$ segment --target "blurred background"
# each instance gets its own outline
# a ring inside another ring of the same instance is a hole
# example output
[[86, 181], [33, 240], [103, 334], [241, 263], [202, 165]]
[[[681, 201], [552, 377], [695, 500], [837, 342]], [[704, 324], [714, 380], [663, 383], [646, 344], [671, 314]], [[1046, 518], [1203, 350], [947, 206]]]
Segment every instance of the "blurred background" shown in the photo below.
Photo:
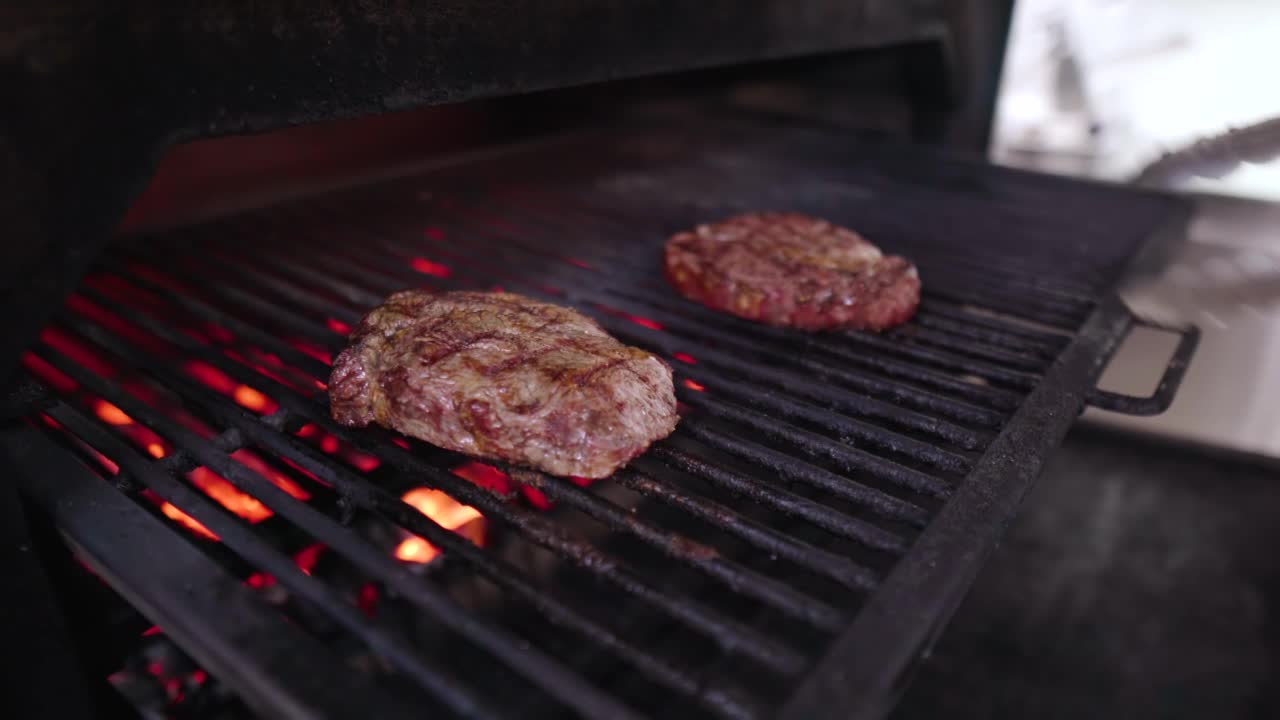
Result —
[[[1271, 77], [1280, 62], [1280, 3], [1273, 0], [1018, 0], [1015, 7], [992, 145], [992, 159], [1000, 163], [1058, 173], [1125, 181], [1162, 153], [1224, 130], [1280, 116], [1280, 96]], [[1220, 179], [1190, 181], [1186, 189], [1280, 201], [1280, 163], [1246, 164]]]
[[[1017, 0], [1014, 11], [997, 105], [989, 157], [999, 164], [1126, 184], [1160, 156], [1233, 129], [1280, 117], [1280, 96], [1270, 76], [1280, 64], [1280, 1], [1267, 0]], [[1206, 307], [1194, 321], [1204, 333], [1200, 351], [1171, 410], [1154, 418], [1130, 418], [1090, 409], [1087, 422], [1200, 445], [1276, 458], [1280, 453], [1280, 292], [1246, 296], [1235, 308]], [[1211, 164], [1209, 177], [1181, 175], [1154, 185], [1187, 193], [1195, 203], [1185, 264], [1199, 272], [1205, 265], [1195, 258], [1226, 248], [1280, 256], [1280, 162], [1268, 158], [1273, 152], [1249, 153], [1254, 162]], [[1172, 335], [1141, 330], [1134, 333], [1104, 375], [1102, 388], [1147, 395], [1156, 385], [1149, 368], [1162, 366], [1174, 347]], [[1280, 150], [1280, 125], [1263, 146]], [[1229, 147], [1236, 154], [1242, 142]]]

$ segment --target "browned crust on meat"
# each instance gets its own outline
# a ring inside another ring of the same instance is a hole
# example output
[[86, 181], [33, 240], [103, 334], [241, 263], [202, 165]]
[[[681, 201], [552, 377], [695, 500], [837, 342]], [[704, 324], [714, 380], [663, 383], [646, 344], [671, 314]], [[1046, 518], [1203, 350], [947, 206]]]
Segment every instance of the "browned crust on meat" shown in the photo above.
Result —
[[876, 247], [853, 231], [816, 218], [794, 213], [749, 213], [674, 235], [665, 246], [664, 266], [668, 281], [684, 296], [718, 310], [767, 324], [811, 330], [848, 329], [883, 330], [907, 322], [914, 314], [920, 301], [920, 281], [915, 266], [900, 256], [883, 256]]
[[360, 426], [375, 422], [442, 447], [479, 457], [521, 464], [560, 476], [605, 477], [674, 430], [678, 419], [670, 367], [649, 353], [620, 344], [590, 319], [573, 310], [507, 293], [460, 292], [437, 294], [412, 290], [394, 294], [364, 318], [333, 366], [329, 388], [332, 416], [343, 425]]

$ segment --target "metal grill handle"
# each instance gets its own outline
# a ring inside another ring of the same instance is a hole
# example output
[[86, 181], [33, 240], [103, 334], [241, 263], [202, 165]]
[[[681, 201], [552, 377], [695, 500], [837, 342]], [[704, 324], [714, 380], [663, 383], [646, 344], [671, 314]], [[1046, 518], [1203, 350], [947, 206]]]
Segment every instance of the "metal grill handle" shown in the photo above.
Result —
[[1136, 416], [1153, 416], [1164, 412], [1170, 407], [1182, 381], [1200, 340], [1200, 330], [1197, 326], [1172, 327], [1155, 323], [1136, 317], [1130, 328], [1140, 326], [1175, 333], [1181, 336], [1177, 345], [1154, 392], [1149, 397], [1140, 397], [1094, 388], [1087, 396], [1086, 403], [1094, 408]]

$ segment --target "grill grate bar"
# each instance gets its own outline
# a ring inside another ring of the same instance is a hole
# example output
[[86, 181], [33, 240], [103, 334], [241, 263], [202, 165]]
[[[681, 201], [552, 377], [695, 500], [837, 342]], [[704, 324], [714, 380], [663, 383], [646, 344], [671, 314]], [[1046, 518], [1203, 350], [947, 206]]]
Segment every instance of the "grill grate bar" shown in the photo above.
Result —
[[[1054, 268], [1048, 267], [1032, 270], [1021, 268], [1003, 272], [999, 254], [984, 254], [980, 263], [970, 256], [945, 257], [936, 263], [932, 262], [931, 250], [926, 244], [913, 243], [912, 256], [927, 273], [930, 286], [940, 295], [968, 301], [976, 298], [993, 307], [1009, 306], [1009, 300], [1020, 300], [1024, 306], [1031, 306], [1039, 318], [1051, 316], [1073, 325], [1092, 307], [1086, 296], [1043, 293], [1040, 285], [1024, 282], [1027, 276], [1051, 274]], [[529, 247], [516, 234], [509, 232], [510, 224], [504, 220], [501, 224], [493, 223], [487, 214], [475, 213], [468, 220], [504, 234], [504, 239]], [[635, 227], [647, 227], [644, 212], [635, 209], [631, 224], [633, 229], [621, 231], [620, 237], [633, 239], [631, 243], [616, 243], [626, 248], [644, 244], [636, 238]], [[623, 268], [633, 266], [635, 258], [616, 255], [601, 263], [604, 272], [618, 273]], [[991, 287], [1002, 287], [1000, 280], [1023, 284], [1018, 293], [1006, 292]], [[458, 205], [447, 205], [439, 210], [446, 217], [457, 218]], [[747, 211], [747, 206], [730, 210], [712, 211], [724, 213]], [[699, 207], [696, 212], [704, 218], [708, 210]], [[682, 227], [691, 227], [696, 223], [691, 219]], [[615, 243], [598, 243], [612, 247]]]
[[[232, 459], [210, 442], [72, 362], [52, 354], [41, 353], [45, 360], [188, 451], [195, 459], [303, 530], [325, 540], [325, 544], [450, 628], [565, 703], [588, 716], [635, 717], [628, 710], [549, 657], [521, 643], [498, 628], [487, 625], [440, 592], [309, 505], [298, 501], [256, 472]], [[222, 537], [218, 528], [231, 524], [240, 528], [248, 545], [239, 545], [224, 537], [226, 544], [254, 564], [271, 573], [291, 588], [323, 600], [313, 600], [374, 648], [384, 653], [425, 689], [446, 701], [462, 714], [493, 717], [475, 697], [468, 697], [437, 666], [365, 619], [318, 583], [298, 580], [307, 577], [289, 558], [254, 540], [252, 534], [234, 521], [207, 526]], [[155, 373], [165, 385], [187, 397], [200, 400], [203, 406], [219, 416], [251, 417], [225, 397], [167, 371]], [[78, 323], [77, 332], [143, 368], [155, 364], [107, 336], [97, 327]], [[276, 573], [283, 568], [291, 575], [294, 585]], [[183, 503], [198, 495], [193, 490], [184, 491]], [[271, 565], [258, 564], [265, 557]]]
[[[872, 392], [904, 394], [909, 398], [922, 392], [912, 386], [878, 380], [874, 377], [848, 375], [835, 368], [794, 356], [794, 340], [771, 328], [772, 333], [762, 332], [758, 323], [745, 327], [735, 325], [735, 333], [721, 332], [718, 322], [691, 324], [683, 318], [689, 308], [669, 308], [670, 290], [665, 288], [643, 299], [644, 307], [639, 307], [607, 277], [593, 267], [589, 272], [557, 257], [532, 249], [515, 254], [509, 249], [521, 243], [512, 235], [499, 236], [486, 229], [467, 229], [467, 245], [438, 245], [441, 253], [476, 266], [484, 271], [492, 271], [492, 260], [503, 259], [507, 267], [526, 267], [531, 259], [549, 259], [557, 262], [538, 266], [539, 281], [532, 283], [509, 273], [504, 276], [526, 285], [532, 292], [544, 292], [543, 280], [557, 284], [568, 298], [582, 304], [592, 304], [651, 317], [661, 322], [665, 329], [679, 332], [695, 339], [712, 338], [750, 354], [768, 350], [772, 360], [788, 364], [797, 363], [820, 372], [831, 372], [837, 378]], [[881, 357], [866, 362], [863, 356], [842, 357], [842, 363], [853, 362], [895, 380], [931, 385], [1006, 409], [1016, 406], [1019, 397], [996, 388], [969, 384], [927, 369]], [[415, 250], [404, 245], [405, 230], [380, 231], [377, 224], [359, 224], [345, 220], [350, 228], [376, 245], [395, 253], [400, 260], [382, 266], [401, 277], [408, 277], [403, 258], [414, 256]], [[341, 241], [336, 237], [321, 237], [316, 240], [321, 246]], [[971, 337], [957, 341], [963, 348], [973, 344]], [[1046, 361], [1042, 354], [1033, 361], [1038, 367]], [[775, 344], [761, 341], [773, 338], [779, 339]]]
[[[986, 254], [976, 261], [972, 253], [956, 253], [943, 244], [929, 249], [926, 255], [935, 263], [944, 267], [971, 266], [990, 282], [997, 283], [1009, 279], [1021, 281], [1029, 275], [1037, 277], [1037, 283], [1027, 290], [1035, 293], [1043, 289], [1060, 290], [1067, 293], [1086, 297], [1096, 292], [1096, 288], [1077, 284], [1064, 286], [1056, 280], [1053, 271], [1062, 268], [1049, 268], [1029, 269], [1025, 267], [1012, 268], [1004, 266], [1006, 254]], [[623, 225], [612, 223], [597, 231], [596, 243], [593, 247], [605, 261], [603, 265], [606, 270], [611, 267], [630, 267], [636, 258], [623, 256], [618, 252], [610, 253], [607, 249], [615, 245], [607, 239], [622, 237], [629, 239], [633, 244], [644, 245], [645, 238], [637, 238], [635, 228], [647, 226], [638, 212]], [[590, 221], [582, 220], [590, 216], [581, 212], [581, 200], [558, 199], [556, 212], [557, 216], [574, 209], [573, 220], [584, 224], [576, 227], [591, 227]], [[557, 217], [549, 224], [544, 222], [548, 235], [554, 238], [558, 231], [557, 222], [564, 223], [563, 217]], [[991, 328], [1008, 337], [1015, 337], [1020, 334], [1007, 326]], [[922, 245], [913, 242], [913, 257]], [[1041, 340], [1045, 337], [1033, 335], [1022, 339]], [[916, 215], [915, 210], [904, 210], [907, 217]], [[691, 217], [686, 227], [691, 227], [698, 222]], [[504, 214], [512, 208], [509, 203], [504, 209]], [[903, 232], [894, 232], [890, 236], [908, 234]], [[707, 213], [698, 213], [702, 217], [707, 217]], [[503, 198], [510, 200], [510, 193]], [[867, 230], [874, 237], [879, 235]]]
[[[275, 336], [259, 329], [256, 325], [241, 320], [236, 316], [182, 293], [171, 293], [115, 260], [107, 260], [103, 267], [118, 277], [167, 301], [196, 318], [212, 322], [231, 331], [238, 337], [249, 341], [260, 347], [268, 347], [290, 365], [315, 378], [327, 377], [329, 370], [328, 365], [282, 341]], [[94, 293], [95, 299], [104, 299], [100, 293]], [[89, 294], [82, 288], [81, 293]]]
[[[860, 522], [821, 507], [813, 512], [799, 514], [820, 526], [854, 539], [858, 539], [872, 547], [887, 549], [901, 549], [901, 541]], [[878, 474], [908, 487], [918, 487], [941, 494], [949, 491], [949, 486], [934, 480], [928, 476], [884, 461], [856, 450], [848, 450], [830, 443], [822, 444], [822, 452], [835, 453], [847, 466], [866, 465], [870, 467], [883, 466], [891, 468], [899, 474]], [[868, 488], [858, 490], [856, 484], [842, 477], [837, 484], [831, 483], [822, 484], [827, 489], [840, 492], [843, 497], [863, 503], [869, 503], [874, 507], [882, 507], [888, 504], [900, 507], [901, 501]], [[727, 411], [724, 416], [754, 424], [761, 419], [756, 415], [745, 416], [740, 412]], [[694, 419], [685, 424], [696, 431], [701, 425]], [[793, 506], [788, 509], [789, 514], [796, 514], [797, 510]], [[906, 508], [898, 507], [898, 517]]]
[[[241, 412], [229, 419], [250, 442], [291, 461], [335, 487], [344, 497], [368, 507], [454, 556], [461, 557], [492, 581], [527, 601], [553, 623], [574, 631], [616, 654], [630, 665], [657, 682], [699, 700], [705, 707], [726, 718], [752, 717], [757, 714], [751, 703], [735, 691], [700, 682], [671, 667], [670, 663], [647, 653], [617, 636], [603, 626], [581, 615], [527, 583], [516, 569], [494, 558], [384, 490], [357, 477], [343, 465], [319, 455], [295, 437], [282, 434], [277, 429], [288, 424], [287, 417], [251, 418]], [[189, 345], [191, 341], [92, 291], [86, 291], [94, 302], [136, 325], [179, 345]], [[268, 384], [274, 382], [243, 367], [220, 359], [210, 360], [240, 381]], [[180, 455], [173, 454], [155, 464], [165, 466]], [[277, 397], [286, 392], [277, 384]], [[229, 453], [237, 447], [219, 447]]]
[[285, 415], [275, 423], [268, 423], [266, 418], [256, 421], [241, 419], [235, 426], [257, 445], [288, 459], [333, 485], [343, 496], [368, 507], [386, 519], [427, 540], [451, 556], [461, 559], [492, 582], [528, 603], [556, 626], [566, 629], [609, 651], [649, 679], [699, 701], [704, 708], [726, 718], [755, 717], [758, 713], [751, 701], [731, 689], [699, 682], [672, 666], [669, 661], [651, 654], [620, 637], [603, 625], [579, 613], [549, 594], [541, 591], [525, 580], [518, 569], [479, 548], [378, 486], [364, 481], [344, 466], [323, 456], [294, 437], [279, 433], [273, 425], [285, 425], [293, 415], [283, 410]]
[[1030, 340], [1046, 348], [1061, 350], [1069, 344], [1071, 335], [1069, 331], [1037, 323], [1036, 325], [1018, 324], [996, 317], [989, 317], [974, 314], [963, 306], [955, 306], [942, 302], [938, 302], [928, 297], [923, 297], [921, 301], [921, 314], [917, 316], [928, 322], [935, 318], [944, 319], [1005, 336]]
[[[511, 219], [523, 215], [528, 220], [527, 206], [513, 208], [509, 195], [497, 198], [451, 194], [434, 200], [432, 209], [453, 219], [462, 214], [466, 220], [504, 231], [512, 227]], [[913, 256], [941, 257], [948, 267], [968, 268], [994, 280], [1007, 280], [1026, 285], [1027, 269], [1000, 255], [978, 259], [971, 253], [957, 253], [950, 245], [913, 242]], [[605, 270], [627, 268], [633, 258], [624, 257], [625, 249], [645, 242], [665, 241], [665, 237], [639, 237], [636, 229], [649, 226], [644, 220], [646, 212], [629, 206], [623, 225], [615, 223], [604, 232], [610, 238], [624, 238], [623, 242], [597, 242], [592, 249], [601, 259]], [[758, 208], [742, 204], [714, 210], [690, 206], [681, 213], [687, 218], [680, 228], [691, 228], [710, 217], [754, 210]], [[1027, 287], [1030, 291], [1068, 300], [1087, 301], [1091, 296], [1091, 288], [1064, 289], [1052, 281]], [[504, 201], [501, 224], [492, 220], [492, 209], [496, 201]], [[582, 199], [562, 201], [563, 207], [582, 208]], [[627, 203], [625, 198], [619, 204], [613, 196], [603, 200], [616, 209]], [[559, 234], [554, 220], [551, 224], [543, 223], [548, 232]], [[546, 246], [564, 248], [563, 242], [553, 241]], [[836, 213], [819, 212], [818, 214], [835, 217]], [[917, 214], [904, 208], [905, 215]], [[889, 238], [902, 233], [888, 233]], [[870, 233], [877, 238], [880, 233]]]
[[[491, 519], [502, 521], [536, 543], [576, 566], [610, 582], [623, 591], [652, 605], [688, 627], [709, 637], [726, 649], [739, 652], [773, 671], [784, 674], [800, 672], [804, 661], [796, 651], [737, 622], [723, 617], [694, 600], [654, 589], [590, 545], [567, 535], [559, 527], [535, 514], [515, 508], [491, 493], [426, 462], [384, 438], [387, 434], [374, 431], [352, 432], [332, 422], [323, 399], [302, 397], [292, 389], [239, 364], [215, 355], [207, 355], [206, 360], [233, 377], [269, 391], [269, 395], [287, 409], [345, 442], [381, 457], [409, 475], [446, 493], [458, 501], [476, 508]], [[190, 347], [192, 340], [129, 313], [124, 317], [173, 342]], [[290, 346], [268, 336], [262, 346], [280, 352]], [[187, 298], [174, 298], [175, 302], [198, 307], [202, 304]], [[228, 322], [227, 327], [239, 331], [240, 321]]]
[[[854, 414], [884, 420], [917, 431], [931, 434], [967, 449], [975, 449], [985, 441], [983, 435], [960, 425], [864, 395], [801, 379], [787, 372], [753, 364], [707, 348], [698, 349], [699, 360], [747, 378], [751, 381], [786, 390], [828, 406], [833, 404]], [[377, 263], [378, 269], [366, 270], [352, 266], [368, 264], [370, 260], [367, 256], [344, 258], [347, 273], [360, 273], [364, 280], [384, 293], [402, 289], [408, 283], [420, 286], [428, 282], [438, 288], [454, 289], [461, 287], [458, 283], [416, 273], [399, 262], [387, 260]], [[669, 356], [682, 352], [680, 344], [675, 343], [664, 333], [594, 312], [595, 317], [611, 333], [623, 340], [660, 349]], [[563, 298], [551, 295], [538, 288], [529, 287], [529, 295], [563, 303]], [[308, 261], [319, 265], [325, 261], [317, 254], [310, 257]], [[725, 378], [722, 382], [740, 384], [734, 380]], [[742, 385], [744, 392], [749, 386]]]
[[[260, 540], [237, 520], [197, 492], [152, 466], [123, 441], [98, 428], [94, 422], [64, 405], [50, 410], [50, 415], [84, 438], [94, 439], [100, 451], [109, 454], [130, 477], [141, 482], [163, 499], [174, 504], [217, 535], [225, 545], [256, 567], [272, 574], [280, 583], [324, 612], [396, 665], [399, 669], [456, 713], [466, 717], [496, 717], [495, 709], [463, 687], [435, 662], [423, 658], [386, 631], [378, 627], [340, 599], [321, 583], [302, 572], [291, 559]], [[55, 352], [41, 356], [113, 403], [138, 417], [146, 417], [146, 412], [134, 404], [131, 397], [98, 380], [93, 373], [85, 371], [72, 361], [61, 359]]]
[[[945, 498], [953, 488], [950, 484], [932, 476], [892, 462], [817, 434], [776, 421], [763, 414], [724, 403], [706, 403], [701, 406], [711, 416], [752, 427], [761, 435], [777, 442], [784, 442], [809, 457], [829, 462], [852, 474], [864, 473], [915, 491]], [[694, 418], [690, 423], [690, 431], [703, 440], [710, 431]], [[697, 402], [692, 393], [682, 390], [677, 393], [687, 401]]]
[[906, 551], [907, 543], [899, 536], [833, 510], [813, 501], [786, 491], [748, 480], [742, 476], [717, 466], [695, 461], [687, 454], [664, 446], [654, 448], [654, 455], [665, 460], [673, 466], [718, 486], [747, 496], [784, 514], [805, 520], [830, 532], [859, 541], [875, 549], [897, 554]]
[[[817, 600], [799, 595], [789, 587], [730, 562], [708, 555], [709, 550], [687, 539], [655, 530], [610, 504], [582, 491], [560, 479], [522, 471], [529, 484], [535, 485], [552, 497], [575, 507], [616, 529], [630, 533], [659, 550], [723, 583], [740, 594], [755, 598], [786, 614], [805, 620], [820, 629], [832, 630], [842, 626], [845, 619], [838, 611]], [[874, 540], [881, 548], [891, 541], [869, 531], [864, 533], [865, 541]], [[244, 297], [242, 293], [227, 293], [234, 297]], [[895, 542], [894, 548], [901, 550], [901, 542]]]
[[[1099, 364], [1129, 325], [1121, 307], [1102, 297], [1141, 237], [1171, 212], [1170, 202], [874, 148], [853, 149], [832, 135], [716, 124], [707, 128], [605, 133], [484, 157], [466, 164], [123, 243], [91, 275], [27, 360], [32, 372], [68, 398], [51, 409], [72, 422], [45, 429], [73, 462], [114, 472], [111, 455], [133, 485], [99, 487], [212, 564], [278, 622], [316, 640], [338, 662], [385, 659], [350, 673], [392, 702], [416, 697], [449, 715], [691, 713], [732, 720], [877, 706], [887, 699], [967, 586], [1043, 459], [1081, 403]], [[432, 289], [507, 289], [580, 309], [621, 340], [671, 360], [683, 419], [675, 434], [601, 484], [484, 464], [377, 427], [350, 430], [333, 421], [325, 392], [332, 358], [367, 310], [406, 285]], [[681, 298], [663, 280], [660, 248], [670, 233], [718, 216], [758, 208], [794, 209], [850, 226], [921, 267], [926, 295], [913, 322], [884, 333], [800, 333], [735, 318]], [[408, 490], [434, 488], [485, 519], [485, 541], [414, 501]], [[288, 600], [271, 604], [239, 582], [261, 568], [275, 568]], [[204, 471], [226, 480], [274, 517], [256, 517], [201, 482]], [[408, 532], [445, 555], [437, 565], [414, 565], [397, 559]], [[192, 538], [159, 496], [236, 542]], [[790, 173], [806, 178], [803, 188], [760, 180]], [[299, 547], [323, 552], [315, 566], [290, 555]], [[302, 685], [274, 680], [262, 686], [283, 695]], [[262, 659], [280, 675], [306, 665]]]
[[[531, 281], [516, 273], [504, 271], [503, 278], [530, 292], [543, 292], [544, 282], [554, 285], [564, 293], [564, 298], [582, 309], [598, 308], [623, 311], [657, 320], [665, 330], [695, 341], [714, 339], [723, 351], [739, 353], [746, 357], [761, 356], [771, 363], [783, 366], [799, 366], [860, 391], [912, 405], [964, 421], [993, 424], [993, 413], [961, 401], [933, 394], [910, 385], [866, 375], [855, 375], [808, 360], [780, 348], [771, 348], [750, 337], [736, 337], [718, 330], [714, 324], [693, 324], [653, 303], [641, 307], [624, 298], [609, 295], [597, 289], [601, 282], [596, 274], [557, 262], [538, 269], [538, 281]], [[440, 252], [465, 263], [477, 271], [467, 270], [466, 275], [474, 277], [475, 272], [492, 272], [494, 259], [502, 260], [504, 268], [527, 267], [532, 254], [511, 252], [514, 242], [499, 242], [495, 235], [468, 230], [466, 247], [441, 247]], [[407, 259], [413, 257], [415, 251], [398, 238], [389, 241], [375, 236], [374, 243], [397, 256], [398, 274], [407, 277]], [[1016, 355], [1015, 362], [1037, 370], [1044, 360], [1028, 360]], [[1009, 356], [996, 349], [982, 349], [1004, 360]]]
[[782, 394], [767, 390], [748, 392], [735, 385], [722, 383], [718, 374], [692, 366], [677, 364], [675, 368], [678, 379], [692, 379], [708, 391], [699, 395], [687, 395], [685, 402], [696, 407], [721, 405], [720, 395], [742, 406], [796, 423], [820, 426], [825, 431], [850, 443], [860, 443], [905, 456], [935, 468], [940, 472], [963, 476], [971, 466], [971, 460], [966, 455], [930, 444], [890, 430], [886, 430], [855, 419], [849, 418], [794, 401]]
[[801, 593], [782, 583], [730, 561], [725, 561], [715, 549], [674, 533], [665, 533], [613, 504], [579, 488], [563, 479], [508, 466], [508, 473], [545, 493], [548, 498], [579, 510], [616, 531], [630, 535], [669, 556], [706, 574], [740, 595], [753, 598], [785, 614], [805, 621], [819, 629], [830, 631], [841, 627], [846, 619], [842, 612], [831, 606]]
[[[904, 469], [894, 465], [889, 461], [876, 459], [876, 457], [867, 455], [863, 461], [863, 464], [868, 465], [870, 469], [873, 466], [880, 466], [888, 469], [885, 474], [887, 479], [902, 481], [897, 474], [905, 472], [909, 474], [915, 472]], [[905, 444], [900, 441], [896, 441], [895, 434], [886, 433], [881, 430], [878, 435], [879, 439], [889, 438], [900, 446]], [[919, 476], [907, 481], [910, 487], [910, 482], [923, 483], [928, 483], [923, 474], [915, 474]], [[916, 443], [907, 438], [903, 438], [907, 447], [920, 447], [924, 443]], [[383, 281], [386, 288], [399, 287], [398, 284]], [[736, 395], [749, 395], [749, 393], [739, 390]], [[624, 334], [627, 332], [622, 329], [618, 329], [618, 334]], [[681, 372], [689, 373], [690, 370], [681, 369]], [[937, 454], [929, 454], [936, 460]], [[716, 382], [722, 386], [728, 383]]]
[[[772, 436], [791, 443], [808, 454], [832, 459], [846, 469], [869, 472], [875, 476], [913, 489], [943, 496], [951, 489], [947, 483], [856, 449], [850, 449], [809, 433], [779, 424], [779, 428], [770, 431]], [[719, 405], [710, 410], [713, 414], [756, 425], [762, 423], [769, 425], [775, 422], [757, 414], [731, 408], [726, 405]], [[692, 426], [700, 422], [697, 418], [690, 418], [687, 422]], [[701, 399], [689, 398], [693, 403], [700, 403]]]
[[[709, 431], [696, 436], [702, 443], [746, 460], [778, 474], [788, 481], [803, 483], [864, 506], [883, 517], [904, 522], [916, 526], [923, 526], [929, 513], [917, 505], [886, 494], [864, 492], [865, 488], [857, 483], [807, 463], [799, 462], [781, 453], [713, 431]], [[753, 497], [761, 495], [755, 490], [760, 485], [744, 479], [717, 466], [705, 465], [714, 471], [714, 476], [697, 475], [705, 480], [716, 482]], [[655, 454], [666, 452], [667, 448], [663, 446], [654, 449]], [[704, 467], [700, 464], [696, 468]]]
[[[807, 337], [801, 341], [804, 347], [838, 359], [843, 362], [857, 362], [864, 359], [868, 362], [877, 362], [883, 358], [905, 357], [910, 367], [924, 366], [951, 372], [960, 372], [1023, 389], [1034, 385], [1037, 377], [1036, 373], [1012, 369], [967, 357], [945, 350], [894, 341], [882, 336], [869, 333], [842, 333], [824, 337], [825, 342], [817, 342]], [[783, 344], [787, 343], [787, 332], [713, 311], [690, 302], [682, 310], [701, 322], [714, 323], [748, 337], [754, 332]], [[672, 300], [669, 292], [654, 291], [652, 295], [633, 290], [625, 292], [630, 298], [640, 299], [657, 307], [670, 308]], [[922, 309], [933, 300], [927, 294], [922, 300]]]
[[614, 479], [624, 486], [647, 497], [654, 498], [725, 530], [750, 543], [753, 547], [786, 559], [815, 573], [836, 581], [851, 589], [864, 591], [872, 589], [877, 581], [876, 573], [851, 561], [847, 558], [751, 521], [722, 504], [696, 496], [646, 473], [641, 473], [628, 468], [615, 473]]

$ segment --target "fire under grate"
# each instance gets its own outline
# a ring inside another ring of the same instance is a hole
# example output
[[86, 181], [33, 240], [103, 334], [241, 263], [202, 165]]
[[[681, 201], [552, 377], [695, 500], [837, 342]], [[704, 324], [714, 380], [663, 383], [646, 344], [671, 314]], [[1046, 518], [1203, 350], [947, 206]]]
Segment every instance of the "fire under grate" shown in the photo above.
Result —
[[[40, 414], [2, 436], [5, 450], [20, 462], [26, 492], [46, 507], [93, 568], [217, 678], [265, 716], [398, 717], [432, 712], [481, 717], [875, 716], [887, 712], [908, 671], [959, 601], [1047, 454], [1092, 394], [1092, 383], [1132, 322], [1108, 290], [1144, 242], [1179, 213], [1166, 198], [968, 164], [914, 151], [864, 147], [822, 132], [725, 128], [575, 136], [481, 157], [407, 177], [116, 243], [24, 360], [52, 396]], [[683, 420], [677, 432], [606, 482], [554, 478], [487, 465], [379, 429], [347, 430], [330, 421], [324, 389], [330, 362], [364, 312], [395, 289], [506, 289], [580, 308], [620, 339], [660, 354], [674, 367]], [[688, 303], [666, 287], [658, 264], [665, 237], [692, 224], [755, 208], [806, 211], [849, 226], [920, 266], [925, 298], [916, 320], [891, 332], [809, 335], [747, 323]]]

